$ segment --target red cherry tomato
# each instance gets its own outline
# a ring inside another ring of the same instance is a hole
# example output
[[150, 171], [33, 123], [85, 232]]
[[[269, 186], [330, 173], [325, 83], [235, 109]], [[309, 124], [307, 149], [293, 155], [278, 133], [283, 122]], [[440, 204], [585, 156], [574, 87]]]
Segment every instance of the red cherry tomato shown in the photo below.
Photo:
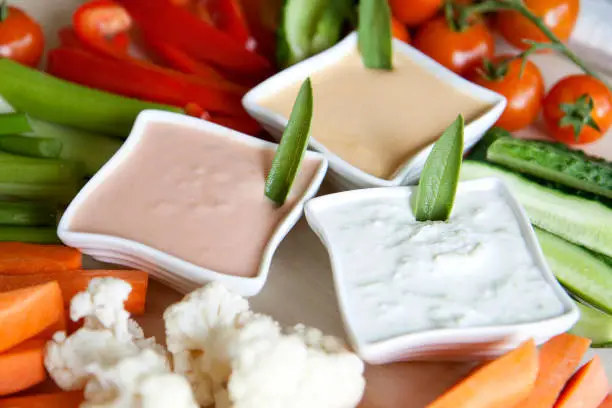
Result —
[[579, 144], [592, 142], [602, 137], [612, 124], [612, 95], [606, 85], [597, 79], [588, 75], [580, 74], [566, 77], [556, 83], [546, 96], [543, 103], [543, 116], [551, 136], [560, 141], [570, 144]]
[[[580, 0], [523, 0], [525, 5], [536, 15], [541, 18], [545, 25], [563, 41], [568, 39], [575, 25], [580, 5]], [[504, 11], [497, 14], [496, 26], [501, 34], [509, 43], [518, 48], [523, 49], [528, 48], [528, 44], [523, 40], [531, 40], [541, 42], [549, 42], [548, 38], [532, 23], [519, 13], [515, 11]]]
[[430, 19], [442, 8], [443, 0], [388, 0], [394, 17], [402, 23], [409, 26], [416, 26]]
[[494, 52], [494, 39], [486, 25], [481, 21], [472, 22], [462, 30], [457, 31], [450, 27], [445, 17], [438, 17], [426, 23], [420, 27], [413, 39], [413, 45], [418, 49], [451, 70], [462, 75], [467, 73], [485, 58], [491, 58]]
[[[0, 58], [9, 58], [25, 65], [35, 67], [38, 65], [44, 49], [44, 37], [41, 27], [30, 17], [24, 12], [16, 7], [6, 6], [0, 13]], [[4, 6], [0, 5], [0, 9]]]
[[494, 58], [490, 64], [484, 64], [482, 68], [472, 73], [469, 77], [471, 81], [502, 95], [507, 98], [507, 106], [496, 125], [510, 131], [519, 130], [533, 123], [540, 112], [545, 91], [543, 79], [540, 71], [536, 65], [529, 61], [525, 63], [524, 69], [521, 76], [522, 59], [511, 60], [511, 55], [502, 55]]

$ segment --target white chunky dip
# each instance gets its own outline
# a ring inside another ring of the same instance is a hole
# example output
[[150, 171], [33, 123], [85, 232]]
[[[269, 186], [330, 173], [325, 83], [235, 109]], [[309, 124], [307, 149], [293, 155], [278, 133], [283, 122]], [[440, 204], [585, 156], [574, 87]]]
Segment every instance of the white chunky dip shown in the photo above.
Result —
[[355, 335], [364, 343], [374, 343], [407, 334], [437, 329], [497, 326], [536, 322], [564, 314], [564, 306], [528, 248], [514, 211], [500, 191], [494, 189], [474, 190], [459, 189], [450, 220], [446, 222], [417, 222], [412, 212], [408, 196], [388, 195], [366, 195], [356, 200], [340, 200], [315, 212], [319, 231], [331, 251], [335, 269], [339, 270], [346, 311]]

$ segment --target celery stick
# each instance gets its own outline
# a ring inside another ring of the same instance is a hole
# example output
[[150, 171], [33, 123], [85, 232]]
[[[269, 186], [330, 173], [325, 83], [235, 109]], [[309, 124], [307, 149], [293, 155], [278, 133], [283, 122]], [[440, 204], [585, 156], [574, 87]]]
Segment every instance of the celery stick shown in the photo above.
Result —
[[31, 131], [26, 115], [22, 113], [7, 113], [3, 114], [0, 114], [0, 135], [16, 134], [25, 133]]
[[28, 227], [8, 226], [0, 227], [0, 242], [9, 242], [16, 241], [20, 242], [44, 244], [60, 243], [59, 237], [58, 239], [55, 227]]
[[14, 199], [40, 201], [55, 202], [62, 204], [68, 204], [74, 197], [83, 183], [73, 181], [66, 183], [59, 184], [7, 183], [0, 182], [0, 198], [5, 199]]
[[47, 226], [56, 225], [58, 209], [55, 205], [46, 203], [26, 202], [0, 202], [0, 225], [31, 226]]
[[126, 137], [129, 133], [136, 117], [141, 111], [148, 109], [157, 109], [174, 112], [183, 112], [179, 108], [153, 103], [145, 102], [100, 91], [59, 79], [45, 73], [19, 64], [8, 59], [0, 59], [0, 94], [16, 111], [25, 113], [36, 118], [60, 124], [122, 137]]
[[12, 135], [7, 135], [5, 136], [0, 136], [0, 150], [7, 152], [25, 156], [43, 158], [58, 158], [62, 149], [62, 143], [61, 141], [49, 138], [35, 138]]
[[82, 164], [65, 160], [32, 158], [23, 156], [19, 156], [4, 152], [0, 152], [0, 183], [26, 183], [41, 184], [48, 183], [52, 184], [59, 183], [67, 183], [74, 182], [84, 177], [84, 169]]
[[80, 162], [84, 164], [87, 177], [91, 176], [97, 172], [116, 152], [121, 147], [122, 143], [120, 139], [73, 128], [58, 125], [32, 118], [29, 119], [33, 130], [33, 136], [37, 137], [52, 138], [61, 141], [63, 146], [59, 157], [63, 159]]

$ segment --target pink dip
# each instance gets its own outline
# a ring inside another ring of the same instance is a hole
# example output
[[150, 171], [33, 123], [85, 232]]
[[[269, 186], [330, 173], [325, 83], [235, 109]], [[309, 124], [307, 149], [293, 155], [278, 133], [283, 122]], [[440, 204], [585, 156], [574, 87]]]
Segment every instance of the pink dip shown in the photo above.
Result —
[[257, 275], [264, 250], [272, 233], [309, 186], [320, 164], [319, 160], [305, 159], [288, 200], [281, 208], [264, 196], [264, 183], [274, 155], [274, 150], [251, 146], [220, 135], [208, 134], [183, 126], [160, 123], [149, 124], [138, 144], [130, 154], [88, 198], [74, 216], [69, 228], [75, 232], [96, 233], [121, 237], [144, 244], [202, 267], [219, 272], [239, 276], [252, 277]]

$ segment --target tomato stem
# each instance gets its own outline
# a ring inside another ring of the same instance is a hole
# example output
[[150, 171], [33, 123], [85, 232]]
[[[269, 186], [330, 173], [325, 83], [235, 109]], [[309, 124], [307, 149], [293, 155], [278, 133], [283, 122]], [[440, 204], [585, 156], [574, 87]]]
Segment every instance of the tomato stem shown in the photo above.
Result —
[[593, 118], [591, 114], [594, 108], [594, 100], [587, 94], [583, 94], [573, 103], [563, 103], [559, 105], [560, 110], [566, 115], [559, 121], [559, 126], [562, 127], [571, 126], [574, 131], [575, 141], [577, 142], [584, 126], [590, 127], [600, 133], [602, 132], [600, 128]]
[[9, 11], [8, 7], [7, 0], [0, 0], [0, 23], [5, 21], [8, 17]]

